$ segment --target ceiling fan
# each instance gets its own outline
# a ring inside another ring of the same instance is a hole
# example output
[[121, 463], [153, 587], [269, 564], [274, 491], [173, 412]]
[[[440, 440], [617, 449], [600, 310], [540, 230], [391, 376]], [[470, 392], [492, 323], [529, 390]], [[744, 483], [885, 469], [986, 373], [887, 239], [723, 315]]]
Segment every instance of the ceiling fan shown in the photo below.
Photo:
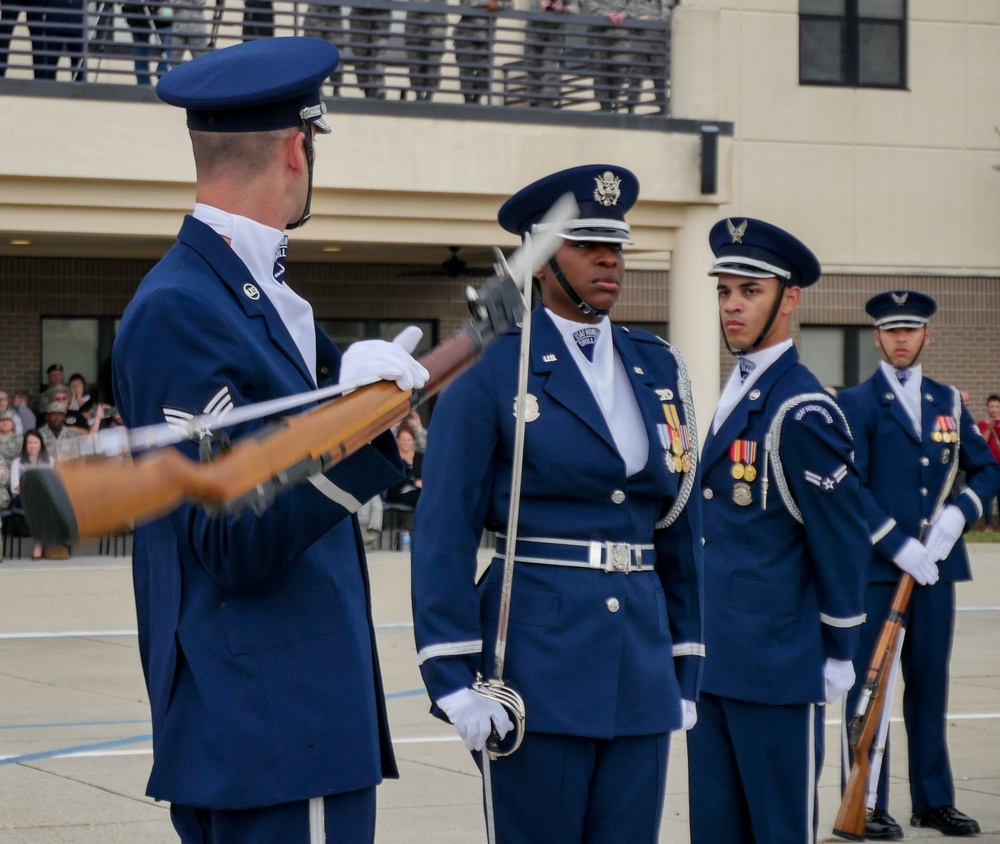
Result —
[[444, 275], [454, 279], [461, 277], [489, 277], [495, 274], [493, 267], [477, 267], [469, 268], [468, 263], [457, 255], [462, 247], [454, 246], [449, 246], [450, 256], [435, 269], [430, 268], [405, 273], [408, 276]]

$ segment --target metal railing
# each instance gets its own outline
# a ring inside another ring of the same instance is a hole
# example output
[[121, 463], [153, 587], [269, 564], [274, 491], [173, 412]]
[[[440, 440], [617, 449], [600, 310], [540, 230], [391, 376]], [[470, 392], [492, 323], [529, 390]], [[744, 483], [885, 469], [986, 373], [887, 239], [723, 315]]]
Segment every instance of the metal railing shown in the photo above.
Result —
[[203, 52], [253, 38], [306, 34], [329, 39], [341, 49], [341, 65], [330, 79], [326, 96], [551, 109], [667, 115], [669, 95], [669, 9], [664, 20], [628, 20], [616, 27], [605, 17], [516, 11], [489, 12], [484, 9], [415, 0], [362, 0], [334, 5], [324, 2], [272, 2], [268, 0], [153, 0], [143, 3], [70, 0], [36, 0], [14, 4], [3, 1], [0, 28], [0, 75], [12, 79], [52, 80], [77, 85], [151, 85], [170, 68]]

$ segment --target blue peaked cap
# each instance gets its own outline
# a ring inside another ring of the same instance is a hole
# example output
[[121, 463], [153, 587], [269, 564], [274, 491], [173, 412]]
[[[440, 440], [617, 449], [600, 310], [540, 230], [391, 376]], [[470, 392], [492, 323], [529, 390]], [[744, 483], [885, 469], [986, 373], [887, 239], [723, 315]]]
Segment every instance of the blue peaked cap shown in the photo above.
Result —
[[934, 299], [927, 295], [914, 291], [900, 290], [886, 292], [875, 295], [866, 303], [865, 310], [874, 319], [875, 327], [884, 328], [921, 327], [927, 324], [930, 318], [936, 311], [937, 305]]
[[498, 211], [498, 222], [506, 231], [522, 236], [533, 231], [535, 226], [558, 199], [567, 193], [574, 195], [579, 207], [579, 217], [568, 222], [562, 236], [568, 240], [625, 243], [632, 243], [624, 216], [636, 202], [639, 192], [639, 182], [632, 172], [619, 166], [606, 164], [593, 164], [566, 169], [540, 179], [523, 188], [508, 199]]
[[726, 273], [758, 278], [777, 277], [790, 286], [806, 287], [816, 283], [821, 276], [821, 265], [812, 251], [794, 236], [773, 224], [750, 218], [730, 218], [718, 221], [710, 231], [709, 241], [716, 260], [708, 275], [715, 275]]
[[338, 64], [340, 54], [334, 45], [323, 39], [307, 37], [278, 37], [254, 40], [206, 53], [168, 72], [157, 85], [157, 94], [165, 103], [187, 109], [187, 124], [190, 129], [211, 132], [244, 132], [267, 131], [302, 125], [302, 120], [310, 120], [322, 134], [332, 131], [322, 118], [325, 108], [321, 96], [321, 86]]

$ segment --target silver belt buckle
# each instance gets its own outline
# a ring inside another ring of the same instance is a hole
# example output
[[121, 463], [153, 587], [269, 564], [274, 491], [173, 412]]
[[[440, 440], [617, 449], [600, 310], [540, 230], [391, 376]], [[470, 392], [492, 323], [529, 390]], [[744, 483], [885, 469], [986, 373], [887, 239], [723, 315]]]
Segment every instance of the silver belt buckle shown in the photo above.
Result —
[[605, 543], [606, 551], [606, 560], [605, 571], [610, 572], [620, 572], [629, 573], [631, 569], [631, 545], [628, 543], [617, 543], [609, 541]]

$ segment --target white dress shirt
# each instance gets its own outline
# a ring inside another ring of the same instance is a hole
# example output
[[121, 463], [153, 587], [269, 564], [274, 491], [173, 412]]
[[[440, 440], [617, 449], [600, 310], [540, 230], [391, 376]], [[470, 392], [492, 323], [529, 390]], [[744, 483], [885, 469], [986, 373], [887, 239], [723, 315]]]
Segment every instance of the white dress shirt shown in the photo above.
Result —
[[792, 346], [792, 340], [789, 339], [778, 344], [743, 355], [755, 364], [755, 368], [749, 374], [745, 381], [741, 381], [740, 369], [737, 364], [733, 370], [720, 398], [718, 407], [713, 422], [712, 432], [716, 434], [736, 406], [749, 391], [764, 372]]
[[918, 438], [922, 438], [921, 402], [922, 364], [917, 364], [907, 370], [909, 374], [905, 384], [900, 383], [896, 368], [882, 360], [880, 366], [894, 394], [905, 411]]

